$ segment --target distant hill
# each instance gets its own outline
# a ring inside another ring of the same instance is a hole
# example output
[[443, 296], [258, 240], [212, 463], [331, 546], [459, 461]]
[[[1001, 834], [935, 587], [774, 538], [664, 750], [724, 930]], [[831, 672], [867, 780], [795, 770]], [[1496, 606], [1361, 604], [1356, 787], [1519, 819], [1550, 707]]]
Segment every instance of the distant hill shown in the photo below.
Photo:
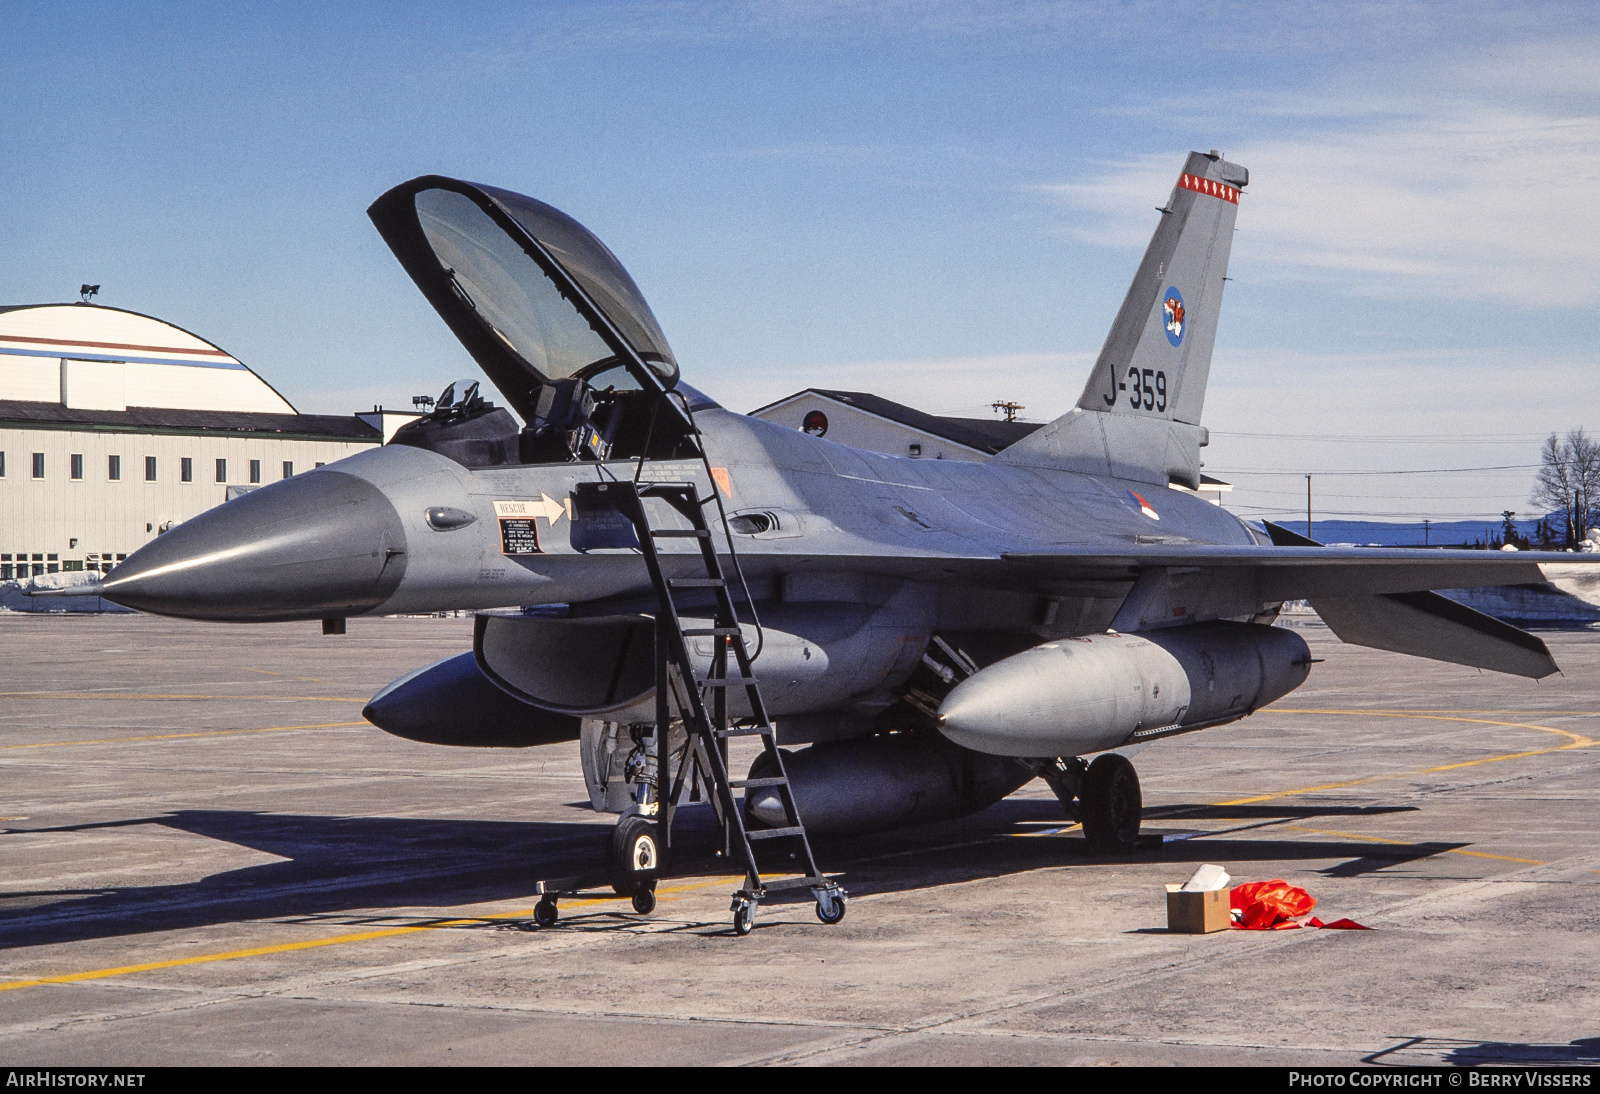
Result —
[[[1424, 527], [1421, 521], [1409, 522], [1393, 522], [1313, 519], [1312, 538], [1324, 544], [1347, 544], [1393, 546], [1424, 546]], [[1427, 546], [1471, 546], [1477, 541], [1486, 542], [1501, 532], [1501, 521], [1463, 521], [1441, 522], [1432, 522], [1427, 534]], [[1283, 520], [1274, 522], [1301, 534], [1305, 534], [1306, 523], [1303, 518], [1298, 520]], [[1532, 534], [1539, 518], [1516, 522], [1519, 533], [1525, 536]]]

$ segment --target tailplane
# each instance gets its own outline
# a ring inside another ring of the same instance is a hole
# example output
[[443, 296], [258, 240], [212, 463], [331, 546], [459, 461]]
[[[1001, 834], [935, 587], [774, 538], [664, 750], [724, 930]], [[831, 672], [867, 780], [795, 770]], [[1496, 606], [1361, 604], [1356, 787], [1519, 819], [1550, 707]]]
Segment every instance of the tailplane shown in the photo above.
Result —
[[1190, 153], [1076, 408], [993, 458], [1003, 462], [1077, 470], [1163, 484], [1174, 481], [1196, 489], [1199, 481], [1199, 449], [1206, 444], [1206, 431], [1199, 425], [1241, 189], [1248, 183], [1248, 171], [1215, 153]]

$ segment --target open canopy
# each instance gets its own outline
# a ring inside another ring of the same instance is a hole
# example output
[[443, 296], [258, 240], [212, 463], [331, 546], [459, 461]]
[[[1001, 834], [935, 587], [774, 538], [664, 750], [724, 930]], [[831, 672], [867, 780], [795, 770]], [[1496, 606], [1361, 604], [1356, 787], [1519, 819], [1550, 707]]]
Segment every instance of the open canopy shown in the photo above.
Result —
[[609, 249], [581, 224], [551, 206], [516, 193], [439, 176], [424, 176], [392, 189], [370, 207], [369, 216], [409, 274], [509, 402], [525, 417], [530, 417], [543, 384], [577, 377], [598, 388], [673, 387], [679, 372], [665, 338], [637, 286]]

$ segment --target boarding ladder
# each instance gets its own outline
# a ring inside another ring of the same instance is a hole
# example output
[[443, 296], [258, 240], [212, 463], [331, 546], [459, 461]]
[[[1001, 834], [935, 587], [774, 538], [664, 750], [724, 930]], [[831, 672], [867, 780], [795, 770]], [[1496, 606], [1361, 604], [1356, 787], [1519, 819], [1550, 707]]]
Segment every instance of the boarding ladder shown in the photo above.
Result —
[[[725, 572], [704, 509], [717, 501], [715, 481], [704, 499], [694, 482], [605, 481], [577, 484], [576, 495], [593, 505], [613, 508], [632, 523], [659, 604], [655, 621], [657, 838], [670, 856], [672, 819], [692, 773], [712, 790], [712, 803], [723, 826], [724, 854], [744, 866], [745, 884], [732, 895], [735, 933], [749, 934], [757, 905], [772, 891], [809, 887], [816, 897], [818, 918], [829, 924], [844, 918], [847, 895], [837, 882], [819, 872], [756, 677]], [[748, 829], [736, 790], [776, 789], [784, 807], [784, 824], [770, 828]], [[756, 763], [752, 778], [729, 778], [727, 739], [751, 734], [761, 737], [764, 758]], [[711, 591], [715, 605], [710, 627], [683, 625], [675, 593]], [[728, 714], [728, 688], [744, 687], [752, 716], [744, 725], [734, 724]], [[689, 528], [656, 526], [646, 501], [660, 501], [687, 521]], [[708, 675], [701, 677], [689, 651], [691, 638], [710, 638], [712, 653]], [[688, 737], [675, 771], [669, 733], [675, 711]], [[661, 552], [659, 542], [691, 538], [699, 548], [697, 564], [695, 552]], [[775, 866], [764, 879], [756, 848]], [[726, 518], [718, 503], [718, 513], [726, 535]], [[731, 647], [736, 675], [729, 676]]]

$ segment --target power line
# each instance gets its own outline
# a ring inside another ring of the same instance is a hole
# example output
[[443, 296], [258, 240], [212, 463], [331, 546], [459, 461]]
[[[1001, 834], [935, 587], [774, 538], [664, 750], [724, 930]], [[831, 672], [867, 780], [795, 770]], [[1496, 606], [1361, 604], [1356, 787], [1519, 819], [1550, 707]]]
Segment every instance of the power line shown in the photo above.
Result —
[[1256, 440], [1293, 440], [1322, 442], [1436, 444], [1480, 444], [1485, 443], [1504, 444], [1541, 443], [1548, 438], [1546, 434], [1489, 434], [1465, 436], [1460, 433], [1433, 435], [1412, 435], [1401, 437], [1390, 435], [1323, 434], [1249, 432], [1210, 430], [1211, 437]]
[[[1537, 470], [1541, 465], [1531, 464], [1527, 465], [1502, 465], [1460, 468], [1387, 470], [1317, 470], [1312, 473], [1319, 475], [1372, 476], [1422, 475]], [[1303, 478], [1306, 472], [1293, 471], [1217, 470], [1214, 474], [1228, 476], [1254, 475], [1261, 476], [1286, 476]]]

